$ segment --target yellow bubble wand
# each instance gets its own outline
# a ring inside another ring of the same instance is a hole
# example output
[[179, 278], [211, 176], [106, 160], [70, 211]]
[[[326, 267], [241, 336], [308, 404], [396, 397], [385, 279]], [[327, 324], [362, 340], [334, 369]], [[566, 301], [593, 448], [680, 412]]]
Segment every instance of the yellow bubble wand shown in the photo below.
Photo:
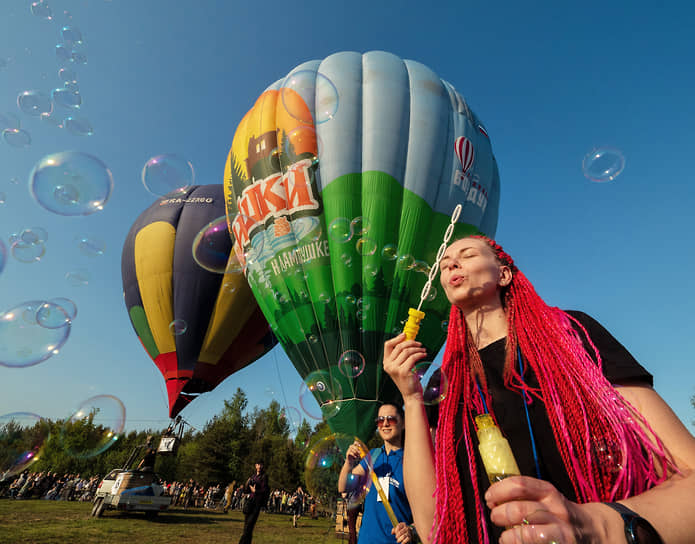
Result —
[[[399, 524], [399, 522], [393, 510], [374, 470], [369, 466], [369, 470], [372, 482], [380, 498], [390, 520], [394, 528]], [[366, 450], [366, 446], [359, 441], [359, 446], [363, 457], [367, 455], [368, 451]]]
[[419, 332], [420, 323], [425, 316], [424, 312], [420, 310], [423, 303], [428, 296], [432, 287], [432, 283], [436, 276], [439, 270], [439, 264], [453, 234], [455, 225], [459, 218], [462, 208], [461, 204], [457, 204], [451, 216], [451, 221], [446, 230], [443, 238], [443, 242], [438, 249], [435, 261], [430, 269], [427, 280], [421, 292], [419, 304], [417, 308], [410, 308], [408, 312], [409, 317], [404, 327], [403, 332], [408, 340], [414, 340]]

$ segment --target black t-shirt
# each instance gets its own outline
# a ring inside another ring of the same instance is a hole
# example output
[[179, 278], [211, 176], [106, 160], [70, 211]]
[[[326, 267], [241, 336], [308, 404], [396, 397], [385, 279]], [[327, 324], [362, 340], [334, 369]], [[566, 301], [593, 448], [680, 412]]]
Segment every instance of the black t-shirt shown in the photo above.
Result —
[[[513, 452], [522, 475], [537, 477], [529, 429], [522, 395], [517, 391], [505, 388], [503, 376], [506, 339], [502, 338], [479, 351], [493, 405], [492, 410]], [[653, 378], [609, 332], [590, 316], [579, 311], [566, 311], [583, 325], [601, 356], [604, 376], [613, 384], [632, 383], [653, 384]], [[528, 409], [536, 445], [542, 479], [550, 482], [571, 501], [578, 501], [557, 447], [551, 426], [543, 403], [534, 398]], [[460, 476], [470, 537], [475, 538], [476, 531], [475, 498], [469, 480], [468, 461], [464, 443], [460, 440], [457, 451], [457, 464]], [[475, 455], [481, 497], [490, 485], [480, 456]], [[489, 510], [484, 506], [492, 542], [496, 541], [504, 530], [489, 522]], [[526, 369], [525, 380], [530, 387], [538, 388], [538, 382], [531, 369]], [[428, 406], [428, 416], [433, 427], [437, 425], [438, 408]], [[463, 431], [462, 422], [463, 413], [458, 412], [456, 419], [456, 436], [461, 436]], [[478, 437], [473, 433], [472, 438], [474, 451], [478, 452]], [[438, 381], [439, 377], [435, 372], [430, 383]], [[588, 354], [594, 351], [586, 343]]]

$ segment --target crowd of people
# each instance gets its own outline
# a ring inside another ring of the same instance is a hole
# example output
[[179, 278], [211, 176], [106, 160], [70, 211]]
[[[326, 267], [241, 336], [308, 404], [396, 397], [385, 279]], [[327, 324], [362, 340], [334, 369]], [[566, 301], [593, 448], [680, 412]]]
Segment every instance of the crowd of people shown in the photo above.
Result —
[[63, 474], [62, 476], [55, 472], [31, 472], [25, 471], [13, 478], [7, 478], [0, 486], [0, 498], [23, 499], [35, 499], [81, 501], [91, 501], [101, 480], [98, 475], [84, 478], [79, 474]]
[[[82, 477], [78, 474], [60, 474], [48, 471], [36, 472], [25, 471], [6, 479], [0, 486], [0, 498], [19, 499], [34, 499], [80, 501], [92, 501], [101, 480], [101, 476]], [[250, 497], [243, 484], [237, 485], [235, 481], [224, 487], [220, 484], [206, 486], [191, 479], [184, 481], [162, 482], [164, 493], [172, 497], [172, 505], [186, 509], [190, 508], [219, 509], [226, 513], [230, 510], [242, 510]], [[302, 515], [317, 517], [316, 503], [313, 498], [300, 487], [295, 492], [277, 488], [270, 491], [267, 501], [260, 507], [269, 513], [293, 515], [298, 517]]]

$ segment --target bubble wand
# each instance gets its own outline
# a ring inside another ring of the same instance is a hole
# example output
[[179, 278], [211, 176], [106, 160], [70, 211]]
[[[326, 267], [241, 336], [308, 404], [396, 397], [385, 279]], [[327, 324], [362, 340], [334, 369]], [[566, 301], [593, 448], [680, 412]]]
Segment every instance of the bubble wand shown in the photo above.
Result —
[[[368, 467], [373, 484], [380, 498], [390, 520], [394, 528], [399, 524], [399, 522], [393, 510], [374, 470]], [[368, 452], [365, 445], [358, 441], [359, 447], [363, 457], [366, 456]]]
[[417, 309], [411, 307], [408, 312], [409, 317], [404, 327], [403, 332], [408, 340], [414, 340], [418, 334], [421, 320], [425, 317], [425, 313], [419, 309], [429, 294], [434, 280], [439, 270], [439, 264], [442, 258], [452, 236], [455, 225], [459, 218], [462, 208], [461, 204], [457, 204], [451, 216], [451, 221], [446, 230], [443, 238], [443, 242], [438, 249], [435, 260], [429, 272], [427, 280], [422, 290], [420, 297], [420, 301]]

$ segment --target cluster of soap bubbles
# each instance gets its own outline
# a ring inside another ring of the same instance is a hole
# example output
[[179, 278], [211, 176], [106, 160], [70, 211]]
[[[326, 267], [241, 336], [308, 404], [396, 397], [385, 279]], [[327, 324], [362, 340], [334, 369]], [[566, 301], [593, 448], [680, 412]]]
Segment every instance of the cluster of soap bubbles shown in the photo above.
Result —
[[623, 170], [625, 166], [625, 159], [620, 150], [608, 147], [600, 147], [592, 150], [583, 159], [582, 167], [584, 175], [590, 180], [596, 182], [606, 182], [613, 181]]
[[66, 151], [45, 156], [36, 163], [30, 174], [29, 184], [31, 193], [36, 202], [47, 210], [60, 215], [71, 216], [88, 215], [102, 210], [111, 195], [113, 187], [113, 177], [107, 166], [98, 158], [82, 152]]
[[32, 263], [40, 261], [46, 251], [45, 243], [48, 238], [48, 234], [45, 229], [38, 227], [24, 228], [21, 232], [10, 235], [9, 240], [10, 251], [13, 257], [18, 261], [24, 263]]
[[72, 300], [60, 297], [49, 300], [33, 300], [22, 303], [8, 309], [0, 315], [0, 365], [8, 367], [26, 367], [35, 365], [46, 360], [57, 353], [69, 337], [72, 321], [76, 317], [77, 307]]
[[184, 158], [176, 154], [160, 154], [147, 160], [142, 170], [141, 175], [142, 183], [147, 191], [156, 196], [165, 196], [175, 191], [181, 193], [194, 184], [195, 178], [195, 172], [192, 164]]
[[369, 474], [373, 466], [369, 449], [356, 437], [340, 433], [333, 433], [317, 441], [310, 446], [305, 463], [305, 481], [310, 494], [321, 499], [328, 493], [333, 493], [337, 487], [339, 474], [345, 462], [348, 449], [352, 444], [358, 444], [362, 452], [362, 459], [365, 469], [363, 476], [352, 475], [348, 478], [347, 487], [347, 499], [349, 508], [354, 508], [364, 500], [371, 486], [371, 478]]

